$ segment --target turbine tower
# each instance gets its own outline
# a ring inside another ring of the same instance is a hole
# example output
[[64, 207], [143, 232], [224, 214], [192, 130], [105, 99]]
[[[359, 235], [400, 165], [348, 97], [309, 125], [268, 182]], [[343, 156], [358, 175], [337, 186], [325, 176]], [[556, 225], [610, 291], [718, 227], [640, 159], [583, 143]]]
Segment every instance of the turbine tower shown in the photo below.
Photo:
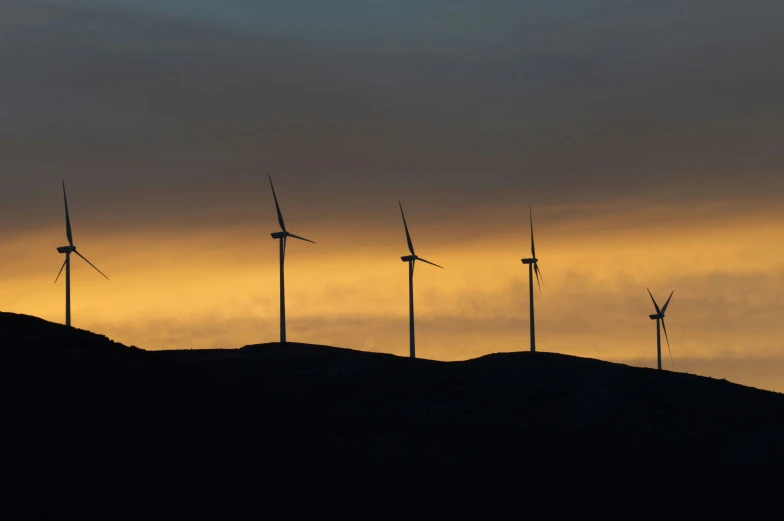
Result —
[[414, 265], [417, 260], [443, 269], [443, 267], [422, 258], [415, 254], [412, 242], [403, 211], [402, 206], [399, 200], [400, 209], [406, 234], [407, 243], [410, 255], [401, 257], [402, 262], [408, 262], [409, 266], [409, 307], [410, 329], [410, 357], [416, 359], [415, 350], [414, 308], [413, 293], [413, 283]]
[[58, 247], [57, 251], [62, 254], [65, 254], [65, 260], [54, 282], [56, 283], [65, 267], [66, 300], [65, 325], [71, 327], [70, 283], [70, 257], [71, 253], [75, 253], [85, 261], [109, 281], [108, 277], [80, 253], [79, 253], [74, 245], [67, 202], [64, 180], [62, 182], [65, 211], [66, 233], [69, 245]]
[[672, 366], [674, 367], [666, 329], [666, 325], [664, 321], [665, 313], [674, 292], [672, 292], [662, 308], [660, 309], [651, 293], [649, 289], [648, 290], [649, 294], [656, 310], [656, 314], [649, 315], [650, 320], [656, 320], [657, 328], [657, 354], [658, 370], [662, 370], [661, 355], [661, 342], [660, 344], [661, 329], [664, 329], [665, 336], [667, 343], [668, 351], [670, 355]]
[[315, 242], [305, 238], [293, 234], [287, 231], [284, 222], [271, 178], [268, 174], [277, 212], [277, 216], [281, 231], [277, 232], [271, 233], [271, 237], [280, 241], [279, 245], [280, 259], [280, 344], [286, 343], [285, 299], [284, 270], [284, 262], [287, 238], [290, 237], [315, 244]]
[[538, 265], [538, 260], [535, 253], [534, 237], [532, 219], [532, 211], [529, 204], [529, 214], [531, 234], [531, 258], [527, 258], [521, 259], [522, 263], [528, 265], [529, 271], [529, 289], [530, 311], [530, 351], [535, 353], [535, 333], [534, 310], [533, 276], [535, 275], [540, 292], [541, 290], [541, 283], [540, 279], [541, 275]]

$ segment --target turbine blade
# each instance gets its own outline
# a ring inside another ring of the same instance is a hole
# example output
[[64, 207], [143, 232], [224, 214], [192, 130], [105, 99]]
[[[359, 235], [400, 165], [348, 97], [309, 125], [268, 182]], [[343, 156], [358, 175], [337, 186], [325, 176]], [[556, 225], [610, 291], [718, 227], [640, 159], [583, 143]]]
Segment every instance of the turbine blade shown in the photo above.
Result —
[[280, 226], [282, 231], [286, 232], [285, 226], [282, 215], [276, 195], [272, 181], [270, 175], [268, 174], [269, 179], [271, 187], [273, 194], [278, 220]]
[[64, 268], [67, 261], [68, 260], [64, 261], [62, 265], [54, 282], [56, 285], [56, 283]]
[[657, 313], [661, 315], [662, 313], [660, 309], [648, 288], [645, 289], [647, 289], [655, 307]]
[[283, 257], [285, 260], [286, 250], [287, 240], [287, 236], [285, 236], [281, 239], [283, 242]]
[[308, 242], [315, 244], [315, 241], [310, 240], [303, 237], [288, 233], [290, 234], [287, 236], [291, 237]]
[[541, 291], [541, 282], [540, 280], [541, 276], [540, 271], [538, 267], [538, 263], [534, 261], [534, 272], [536, 276], [538, 286], [540, 291]]
[[444, 269], [443, 267], [432, 262], [431, 262], [419, 257], [418, 256], [416, 260], [418, 260], [427, 263], [440, 268], [443, 269]]
[[534, 240], [534, 236], [532, 218], [532, 212], [531, 205], [529, 205], [529, 214], [531, 233], [531, 246], [532, 258], [536, 259]]
[[64, 182], [62, 179], [62, 184], [64, 200], [65, 210], [66, 226], [66, 230], [67, 238], [69, 242], [69, 245], [73, 247], [73, 240], [71, 227], [68, 208], [67, 201], [66, 192]]
[[667, 344], [669, 355], [671, 359], [671, 363], [673, 368], [674, 368], [674, 361], [673, 361], [670, 347], [667, 332], [666, 326], [663, 316], [661, 320], [663, 330], [664, 330], [665, 337]]
[[78, 251], [74, 250], [74, 254], [75, 253], [84, 260], [97, 271], [108, 280], [110, 279], [94, 265], [80, 253]]
[[412, 255], [416, 255], [415, 254], [412, 242], [403, 211], [401, 202], [399, 200], [399, 204], [406, 234], [407, 242], [409, 250], [411, 254]]
[[662, 315], [666, 312], [668, 305], [671, 299], [674, 292], [673, 290], [662, 308], [662, 312], [661, 310]]

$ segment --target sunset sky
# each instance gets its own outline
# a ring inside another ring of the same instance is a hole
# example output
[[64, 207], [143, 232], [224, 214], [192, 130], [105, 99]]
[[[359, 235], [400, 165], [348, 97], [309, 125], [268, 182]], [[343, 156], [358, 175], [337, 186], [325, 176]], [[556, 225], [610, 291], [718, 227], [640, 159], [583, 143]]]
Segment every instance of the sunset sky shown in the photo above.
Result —
[[233, 347], [278, 340], [278, 249], [269, 234], [278, 229], [267, 173], [272, 175], [288, 229], [318, 244], [290, 241], [286, 259], [288, 339], [404, 355], [408, 354], [407, 247], [397, 204], [402, 201], [417, 253], [446, 269], [419, 264], [415, 276], [418, 356], [451, 361], [528, 348], [527, 269], [519, 260], [529, 255], [528, 204], [532, 205], [543, 287], [536, 295], [538, 349], [650, 367], [656, 364], [654, 311], [645, 287], [662, 303], [675, 290], [666, 319], [676, 369], [784, 392], [784, 30], [784, 4], [779, 0], [686, 0], [384, 1], [107, 0], [1, 0], [0, 11], [0, 310], [64, 321], [64, 284], [52, 284], [63, 260], [55, 249], [66, 243], [60, 179], [65, 179], [76, 247], [112, 279], [108, 282], [78, 258], [72, 259], [73, 324], [146, 349]]

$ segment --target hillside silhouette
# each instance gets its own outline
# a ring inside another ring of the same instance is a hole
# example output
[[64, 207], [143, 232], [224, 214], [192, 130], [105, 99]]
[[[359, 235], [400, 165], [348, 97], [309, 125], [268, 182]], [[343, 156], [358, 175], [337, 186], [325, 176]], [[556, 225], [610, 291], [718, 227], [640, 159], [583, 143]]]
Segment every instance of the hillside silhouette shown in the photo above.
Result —
[[8, 519], [110, 519], [114, 520], [235, 519], [695, 519], [735, 516], [751, 519], [780, 519], [783, 512], [778, 500], [784, 454], [784, 395], [708, 378], [549, 353], [498, 353], [463, 362], [439, 362], [316, 345], [271, 343], [228, 350], [146, 351], [114, 342], [106, 337], [23, 315], [0, 313], [5, 483], [12, 483], [1, 514]]

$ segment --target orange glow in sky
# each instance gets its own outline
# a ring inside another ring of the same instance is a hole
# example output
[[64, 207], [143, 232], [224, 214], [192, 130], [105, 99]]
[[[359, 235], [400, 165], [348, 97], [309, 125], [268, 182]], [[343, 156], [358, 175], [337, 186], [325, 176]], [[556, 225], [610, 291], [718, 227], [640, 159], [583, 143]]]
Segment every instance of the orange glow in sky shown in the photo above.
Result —
[[[739, 213], [718, 206], [680, 210], [651, 207], [570, 208], [566, 219], [562, 207], [534, 208], [535, 230], [544, 285], [535, 292], [538, 349], [655, 368], [655, 323], [647, 317], [654, 311], [645, 288], [649, 287], [661, 305], [671, 290], [676, 291], [666, 317], [675, 369], [729, 379], [774, 390], [784, 390], [784, 324], [780, 319], [784, 306], [784, 223], [774, 210]], [[146, 349], [230, 348], [278, 340], [278, 249], [267, 233], [275, 230], [274, 212], [268, 221], [253, 226], [171, 233], [159, 229], [117, 237], [74, 226], [78, 248], [112, 279], [107, 282], [79, 259], [74, 258], [72, 276], [73, 324]], [[407, 215], [417, 253], [444, 266], [444, 271], [419, 263], [414, 274], [418, 356], [442, 360], [461, 360], [495, 352], [528, 349], [527, 271], [519, 259], [529, 254], [526, 209], [493, 209], [487, 217], [500, 219], [490, 234], [474, 233], [468, 218], [449, 225], [424, 221], [413, 206]], [[345, 228], [300, 221], [290, 227], [318, 244], [290, 241], [286, 257], [288, 340], [406, 355], [408, 350], [407, 267], [398, 257], [406, 254], [405, 236], [392, 200], [389, 219], [373, 230], [355, 229], [358, 240], [346, 240]], [[5, 260], [0, 309], [39, 316], [59, 323], [64, 319], [64, 285], [52, 283], [62, 260], [54, 248], [64, 242], [60, 226], [5, 242], [0, 253]], [[672, 368], [664, 345], [664, 367]], [[658, 221], [652, 215], [668, 215]]]

